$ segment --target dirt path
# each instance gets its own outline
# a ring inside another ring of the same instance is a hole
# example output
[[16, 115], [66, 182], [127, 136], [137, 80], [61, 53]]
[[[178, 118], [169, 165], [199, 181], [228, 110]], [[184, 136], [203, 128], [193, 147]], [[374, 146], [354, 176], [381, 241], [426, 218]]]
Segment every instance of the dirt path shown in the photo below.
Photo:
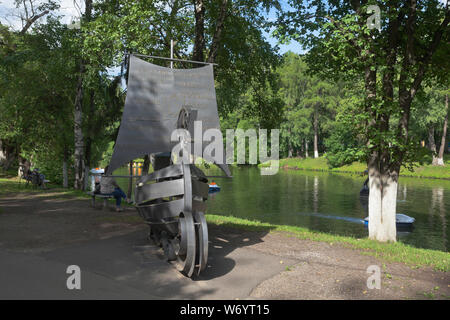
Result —
[[[253, 290], [251, 296], [256, 298], [273, 299], [450, 299], [450, 277], [448, 273], [434, 271], [429, 268], [423, 269], [413, 269], [401, 263], [384, 263], [371, 256], [362, 255], [360, 251], [326, 243], [307, 241], [277, 233], [271, 233], [263, 237], [264, 242], [249, 247], [262, 252], [278, 255], [282, 260], [287, 258], [298, 260], [296, 264], [289, 266], [282, 272], [274, 277], [263, 282]], [[381, 274], [380, 289], [368, 289], [367, 280], [372, 275], [367, 272], [368, 266], [377, 266]]]
[[[412, 269], [400, 263], [384, 263], [371, 256], [363, 255], [358, 251], [331, 244], [297, 239], [286, 234], [236, 230], [210, 225], [210, 257], [207, 270], [194, 281], [181, 276], [164, 260], [160, 249], [148, 244], [145, 239], [147, 229], [133, 207], [120, 213], [90, 208], [90, 199], [75, 199], [47, 192], [40, 194], [21, 194], [0, 197], [0, 254], [5, 257], [0, 265], [11, 272], [19, 268], [22, 274], [2, 280], [15, 292], [0, 291], [1, 297], [41, 297], [38, 289], [33, 296], [22, 295], [30, 290], [18, 287], [17, 283], [25, 274], [36, 271], [27, 268], [21, 261], [43, 266], [39, 276], [49, 289], [43, 297], [73, 298], [60, 289], [51, 291], [51, 283], [59, 284], [66, 275], [62, 273], [56, 280], [55, 272], [49, 273], [45, 269], [55, 270], [75, 259], [81, 262], [92, 279], [93, 291], [85, 290], [84, 298], [103, 297], [109, 298], [120, 297], [120, 291], [129, 298], [198, 299], [450, 299], [450, 277], [448, 273], [437, 272], [430, 269]], [[380, 289], [368, 289], [367, 284], [369, 266], [378, 266], [380, 270]]]

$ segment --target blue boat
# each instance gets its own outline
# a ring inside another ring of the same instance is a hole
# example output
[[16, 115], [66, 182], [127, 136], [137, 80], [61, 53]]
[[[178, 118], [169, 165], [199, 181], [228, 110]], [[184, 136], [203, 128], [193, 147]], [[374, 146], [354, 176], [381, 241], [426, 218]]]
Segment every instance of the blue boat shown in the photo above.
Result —
[[[399, 228], [407, 228], [412, 227], [413, 223], [415, 222], [415, 218], [407, 216], [408, 215], [402, 214], [396, 214], [396, 226]], [[367, 226], [368, 226], [369, 218], [370, 217], [366, 217], [364, 220], [364, 225]]]
[[209, 184], [209, 193], [212, 193], [220, 191], [221, 188], [216, 183], [212, 182], [213, 183]]

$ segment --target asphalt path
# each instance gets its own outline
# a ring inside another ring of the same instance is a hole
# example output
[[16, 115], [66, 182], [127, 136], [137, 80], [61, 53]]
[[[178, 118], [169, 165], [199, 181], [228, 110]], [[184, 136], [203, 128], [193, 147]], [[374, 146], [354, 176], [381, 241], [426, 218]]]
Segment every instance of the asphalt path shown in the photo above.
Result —
[[[193, 279], [187, 278], [177, 271], [175, 267], [165, 259], [162, 249], [152, 244], [147, 238], [148, 231], [145, 225], [105, 222], [117, 217], [118, 213], [89, 208], [89, 200], [60, 199], [56, 200], [47, 197], [27, 196], [0, 199], [0, 299], [224, 299], [228, 300], [249, 298], [252, 291], [257, 285], [284, 270], [287, 263], [295, 264], [295, 259], [289, 259], [280, 264], [280, 257], [245, 247], [262, 241], [262, 234], [233, 231], [213, 226], [209, 227], [209, 256], [207, 268], [200, 276]], [[66, 271], [72, 264], [80, 268], [80, 289], [69, 289], [66, 282], [74, 274]], [[120, 214], [131, 216], [138, 214], [131, 208]]]

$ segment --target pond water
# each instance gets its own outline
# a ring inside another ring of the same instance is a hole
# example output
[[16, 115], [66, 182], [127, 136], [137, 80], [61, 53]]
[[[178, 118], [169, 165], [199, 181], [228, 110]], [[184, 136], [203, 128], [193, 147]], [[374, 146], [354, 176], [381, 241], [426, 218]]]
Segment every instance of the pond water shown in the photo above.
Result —
[[[281, 170], [274, 176], [261, 176], [258, 167], [232, 168], [233, 179], [219, 178], [212, 179], [221, 187], [221, 191], [212, 195], [208, 201], [208, 213], [220, 215], [232, 216], [276, 224], [306, 227], [310, 229], [335, 234], [367, 238], [368, 230], [361, 222], [367, 215], [367, 199], [358, 195], [366, 176], [348, 175], [297, 170]], [[449, 233], [446, 228], [450, 217], [450, 181], [400, 177], [397, 200], [397, 212], [416, 218], [412, 232], [398, 232], [398, 240], [416, 247], [428, 248], [449, 252]]]

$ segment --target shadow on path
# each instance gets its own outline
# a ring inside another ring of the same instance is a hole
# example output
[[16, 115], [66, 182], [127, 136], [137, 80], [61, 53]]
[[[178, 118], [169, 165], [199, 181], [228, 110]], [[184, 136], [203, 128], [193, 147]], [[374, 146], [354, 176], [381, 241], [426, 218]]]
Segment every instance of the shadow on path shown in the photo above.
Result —
[[[283, 270], [279, 257], [254, 250], [246, 247], [263, 242], [262, 238], [270, 231], [268, 228], [253, 232], [223, 226], [209, 225], [209, 256], [207, 269], [199, 276], [191, 280], [178, 272], [175, 267], [166, 261], [161, 249], [153, 245], [147, 238], [148, 228], [139, 218], [134, 209], [119, 213], [94, 209], [90, 207], [90, 199], [75, 199], [68, 197], [49, 194], [24, 194], [0, 198], [0, 254], [5, 254], [5, 260], [0, 261], [0, 271], [4, 276], [0, 278], [0, 297], [5, 298], [95, 299], [133, 298], [140, 297], [150, 299], [245, 299], [258, 284]], [[82, 273], [82, 293], [66, 289], [66, 281], [68, 276], [66, 272], [68, 265], [78, 265]]]

